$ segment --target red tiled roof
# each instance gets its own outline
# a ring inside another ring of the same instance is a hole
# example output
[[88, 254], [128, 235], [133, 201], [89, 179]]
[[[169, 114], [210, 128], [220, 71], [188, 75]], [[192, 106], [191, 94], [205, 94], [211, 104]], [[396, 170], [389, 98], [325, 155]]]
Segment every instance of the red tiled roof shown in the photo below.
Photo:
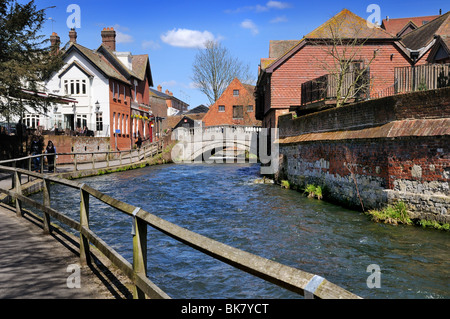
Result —
[[435, 16], [431, 16], [413, 17], [405, 18], [383, 19], [381, 28], [382, 27], [383, 28], [390, 33], [396, 35], [409, 23], [411, 22], [418, 28], [425, 24], [424, 22], [428, 23], [429, 22], [440, 16], [438, 15], [433, 15]]

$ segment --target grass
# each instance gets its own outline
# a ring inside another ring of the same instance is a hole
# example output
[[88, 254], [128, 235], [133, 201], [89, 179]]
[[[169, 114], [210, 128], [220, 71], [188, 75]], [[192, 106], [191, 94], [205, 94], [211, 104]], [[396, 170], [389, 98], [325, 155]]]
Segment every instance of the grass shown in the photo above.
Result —
[[409, 217], [407, 209], [407, 205], [404, 202], [400, 201], [393, 205], [389, 205], [382, 210], [370, 210], [366, 213], [371, 217], [373, 221], [378, 222], [382, 222], [395, 225], [399, 224], [403, 224], [412, 225], [413, 223]]
[[312, 184], [308, 184], [305, 189], [304, 193], [308, 195], [309, 198], [316, 198], [320, 201], [323, 197], [323, 191], [321, 186], [317, 186]]

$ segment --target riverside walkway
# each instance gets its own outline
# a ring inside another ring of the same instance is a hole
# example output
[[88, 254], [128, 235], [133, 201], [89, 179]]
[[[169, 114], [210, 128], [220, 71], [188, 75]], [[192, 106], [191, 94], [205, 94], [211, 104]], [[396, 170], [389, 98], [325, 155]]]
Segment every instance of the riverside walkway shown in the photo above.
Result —
[[[170, 299], [169, 295], [151, 281], [147, 274], [147, 263], [148, 247], [147, 228], [151, 227], [172, 238], [200, 252], [259, 278], [300, 295], [307, 299], [360, 299], [360, 297], [330, 282], [324, 278], [233, 247], [178, 226], [143, 209], [119, 200], [97, 190], [83, 183], [67, 179], [67, 173], [43, 174], [20, 168], [15, 161], [14, 167], [0, 166], [0, 170], [11, 175], [10, 184], [0, 190], [4, 202], [16, 204], [11, 207], [1, 205], [0, 224], [0, 260], [0, 298], [67, 298], [107, 298], [108, 294], [114, 298], [159, 299]], [[111, 209], [117, 210], [130, 220], [132, 224], [132, 252], [132, 262], [123, 257], [90, 228], [90, 198], [100, 201]], [[52, 207], [52, 184], [77, 190], [81, 196], [70, 207], [79, 211], [79, 217], [73, 219]], [[150, 165], [161, 158], [163, 163], [166, 150], [158, 149], [156, 155], [132, 164], [124, 164], [132, 168], [143, 167], [144, 162]], [[51, 224], [55, 219], [80, 234], [76, 237]], [[42, 201], [28, 198], [29, 188], [40, 184], [33, 191], [42, 190]], [[94, 161], [86, 173], [91, 175], [96, 168]], [[88, 176], [78, 169], [72, 177]], [[33, 223], [37, 228], [36, 238], [30, 229]], [[24, 208], [23, 204], [32, 205], [33, 213]], [[109, 166], [108, 171], [114, 172], [121, 169]], [[81, 283], [82, 288], [76, 288], [77, 278]], [[42, 213], [42, 217], [33, 212], [35, 208]], [[50, 239], [61, 246], [51, 246]], [[130, 156], [129, 161], [141, 158]], [[65, 253], [57, 248], [66, 248]], [[29, 157], [19, 161], [29, 161]], [[50, 269], [47, 262], [53, 264]], [[27, 227], [21, 222], [28, 222]]]
[[[72, 238], [71, 235], [54, 228], [50, 234], [44, 235], [41, 223], [34, 214], [24, 213], [22, 217], [17, 216], [15, 208], [0, 202], [0, 299], [107, 299], [114, 298], [125, 299], [132, 298], [131, 293], [125, 285], [130, 285], [129, 281], [121, 276], [119, 272], [106, 266], [107, 262], [98, 255], [95, 263], [88, 266], [80, 266], [80, 258], [78, 238]], [[56, 172], [51, 175], [63, 175], [70, 174], [76, 168], [77, 173], [89, 172], [108, 168], [112, 170], [127, 166], [145, 163], [145, 155], [113, 160], [107, 162], [96, 162], [94, 168], [92, 162], [78, 163], [75, 168], [73, 164], [59, 165]], [[13, 175], [0, 171], [0, 189], [11, 190], [14, 186], [12, 180]], [[22, 175], [21, 182], [24, 187], [32, 184], [34, 180]], [[147, 157], [155, 156], [160, 150], [159, 146], [151, 150]]]

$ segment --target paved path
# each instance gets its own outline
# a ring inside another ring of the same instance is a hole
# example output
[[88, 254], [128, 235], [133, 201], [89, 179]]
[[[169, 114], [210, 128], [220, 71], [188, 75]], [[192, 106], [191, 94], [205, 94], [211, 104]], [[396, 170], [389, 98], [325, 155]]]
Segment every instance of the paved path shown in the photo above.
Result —
[[[78, 258], [74, 252], [66, 248], [53, 236], [48, 235], [44, 236], [41, 229], [25, 218], [16, 217], [14, 210], [5, 205], [0, 205], [0, 299], [7, 299], [19, 298], [24, 299], [55, 299], [94, 298], [94, 294], [88, 285], [83, 284], [83, 276], [81, 276], [81, 288], [68, 288], [66, 279], [74, 273], [66, 270], [70, 264], [78, 264]], [[69, 280], [70, 284], [74, 282]]]

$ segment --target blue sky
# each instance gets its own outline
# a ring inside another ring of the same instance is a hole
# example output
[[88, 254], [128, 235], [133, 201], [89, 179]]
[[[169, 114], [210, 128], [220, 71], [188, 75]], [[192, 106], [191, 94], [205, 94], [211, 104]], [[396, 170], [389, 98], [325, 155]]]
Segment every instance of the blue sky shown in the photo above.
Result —
[[337, 1], [330, 0], [312, 1], [259, 1], [253, 0], [165, 1], [87, 0], [35, 0], [38, 8], [57, 6], [47, 10], [48, 20], [42, 32], [49, 36], [53, 31], [58, 33], [63, 44], [69, 41], [67, 20], [75, 11], [67, 9], [72, 3], [80, 8], [80, 28], [77, 28], [78, 38], [77, 42], [91, 49], [97, 48], [101, 42], [100, 32], [105, 27], [114, 27], [117, 33], [117, 50], [149, 55], [155, 88], [159, 84], [173, 92], [175, 96], [189, 103], [191, 109], [201, 104], [208, 105], [208, 99], [197, 89], [193, 88], [191, 79], [194, 57], [204, 40], [209, 39], [219, 40], [232, 54], [251, 67], [256, 77], [260, 58], [268, 57], [270, 40], [292, 40], [299, 39], [345, 8], [364, 18], [368, 18], [373, 11], [367, 12], [368, 5], [375, 4], [379, 6], [382, 19], [388, 16], [392, 18], [433, 15], [439, 14], [439, 8], [444, 13], [450, 10], [450, 3], [446, 0], [379, 1], [375, 0]]

